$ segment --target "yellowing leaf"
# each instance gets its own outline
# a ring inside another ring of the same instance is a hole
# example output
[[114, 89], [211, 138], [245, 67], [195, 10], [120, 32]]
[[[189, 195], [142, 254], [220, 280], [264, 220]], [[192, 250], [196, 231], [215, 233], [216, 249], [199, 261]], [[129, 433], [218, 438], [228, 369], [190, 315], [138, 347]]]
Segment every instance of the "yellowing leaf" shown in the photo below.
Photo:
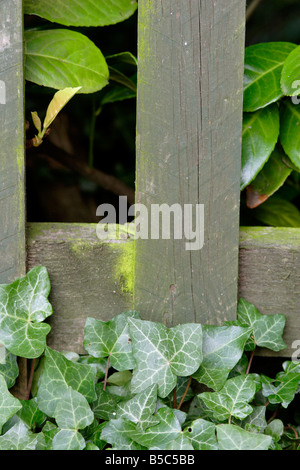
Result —
[[55, 93], [55, 94], [47, 109], [46, 115], [43, 126], [45, 131], [49, 127], [56, 117], [61, 110], [69, 101], [82, 87], [71, 88], [69, 87], [59, 91]]
[[41, 120], [40, 119], [37, 112], [31, 112], [32, 120], [35, 127], [39, 133], [41, 132], [42, 128]]

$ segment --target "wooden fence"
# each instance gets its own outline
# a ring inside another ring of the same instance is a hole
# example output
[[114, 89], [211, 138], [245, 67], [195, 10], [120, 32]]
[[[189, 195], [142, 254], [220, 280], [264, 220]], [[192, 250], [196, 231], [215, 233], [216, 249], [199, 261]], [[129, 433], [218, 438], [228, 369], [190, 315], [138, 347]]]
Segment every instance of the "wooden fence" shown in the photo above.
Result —
[[186, 250], [186, 240], [149, 240], [126, 238], [109, 242], [99, 240], [96, 233], [97, 224], [26, 223], [24, 183], [24, 118], [23, 37], [21, 0], [0, 0], [0, 81], [6, 104], [0, 103], [1, 144], [0, 149], [0, 283], [8, 283], [35, 265], [47, 266], [52, 286], [50, 297], [54, 310], [48, 344], [55, 349], [82, 352], [83, 329], [86, 317], [91, 316], [106, 320], [128, 309], [137, 309], [142, 318], [162, 322], [168, 326], [190, 321], [218, 324], [225, 320], [235, 319], [238, 296], [243, 296], [266, 314], [283, 313], [288, 318], [284, 338], [289, 347], [279, 355], [292, 356], [292, 342], [300, 338], [299, 304], [300, 284], [300, 230], [263, 227], [239, 228], [240, 177], [245, 16], [245, 0], [139, 0], [138, 21], [138, 79], [136, 157], [136, 201], [150, 209], [154, 204], [181, 204], [202, 204], [204, 208], [204, 246], [198, 250]]

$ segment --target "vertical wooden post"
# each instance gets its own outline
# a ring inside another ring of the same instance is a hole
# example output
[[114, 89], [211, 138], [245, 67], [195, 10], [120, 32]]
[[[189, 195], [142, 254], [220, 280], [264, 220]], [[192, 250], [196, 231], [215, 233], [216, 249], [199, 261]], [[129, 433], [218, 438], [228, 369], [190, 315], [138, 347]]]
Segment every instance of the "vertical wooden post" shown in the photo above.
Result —
[[[242, 94], [244, 43], [245, 0], [139, 0], [139, 63], [137, 121], [137, 191], [136, 202], [147, 206], [149, 218], [154, 204], [180, 205], [184, 214], [184, 204], [191, 204], [195, 215], [197, 203], [204, 205], [204, 224], [200, 228], [204, 237], [204, 247], [192, 251], [186, 248], [187, 237], [175, 240], [171, 230], [171, 239], [151, 239], [149, 230], [149, 239], [137, 239], [135, 250], [135, 307], [144, 318], [163, 322], [168, 326], [189, 321], [214, 324], [235, 318], [237, 296], [240, 173], [242, 114]], [[181, 215], [176, 211], [177, 223]]]
[[23, 80], [23, 23], [22, 0], [0, 0], [0, 7], [0, 261], [0, 283], [9, 283], [17, 277], [25, 274], [25, 213], [24, 180], [24, 131]]

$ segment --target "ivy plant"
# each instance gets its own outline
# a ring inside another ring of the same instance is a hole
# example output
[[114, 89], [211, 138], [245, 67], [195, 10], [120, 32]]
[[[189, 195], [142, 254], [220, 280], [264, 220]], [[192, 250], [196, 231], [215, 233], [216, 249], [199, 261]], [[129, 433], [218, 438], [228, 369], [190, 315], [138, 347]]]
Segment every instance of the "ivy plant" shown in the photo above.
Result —
[[[300, 46], [286, 42], [269, 42], [252, 45], [245, 48], [243, 123], [242, 154], [241, 191], [246, 189], [247, 206], [252, 209], [262, 205], [255, 213], [257, 219], [268, 225], [300, 227], [300, 212], [292, 202], [275, 194], [284, 184], [290, 176], [299, 181], [298, 175], [300, 171], [300, 141], [299, 124], [300, 112], [299, 108], [300, 80]], [[287, 212], [286, 218], [281, 216]]]
[[[46, 344], [46, 337], [51, 328], [46, 321], [53, 313], [48, 298], [50, 284], [47, 269], [38, 265], [21, 278], [10, 284], [0, 286], [0, 337], [2, 344], [0, 371], [0, 449], [31, 450], [200, 450], [265, 450], [296, 449], [300, 448], [299, 425], [297, 417], [280, 415], [280, 410], [287, 411], [299, 392], [300, 376], [300, 362], [286, 360], [274, 378], [251, 370], [254, 353], [257, 347], [281, 352], [286, 346], [282, 338], [285, 325], [284, 314], [261, 315], [256, 307], [243, 298], [239, 299], [236, 320], [219, 325], [184, 324], [169, 328], [159, 323], [143, 320], [136, 311], [123, 312], [106, 322], [93, 318], [87, 318], [84, 329], [84, 354], [54, 350]], [[18, 377], [17, 356], [27, 358], [31, 363], [28, 399], [17, 398], [14, 393], [14, 384]]]

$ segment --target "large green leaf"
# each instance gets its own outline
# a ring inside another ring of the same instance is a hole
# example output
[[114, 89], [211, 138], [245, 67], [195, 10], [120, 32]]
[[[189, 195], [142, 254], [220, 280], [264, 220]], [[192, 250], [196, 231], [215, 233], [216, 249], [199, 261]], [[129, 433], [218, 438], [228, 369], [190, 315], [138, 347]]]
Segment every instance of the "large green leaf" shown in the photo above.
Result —
[[0, 374], [0, 434], [3, 425], [18, 411], [22, 408], [20, 401], [11, 394], [8, 390], [6, 382], [3, 376]]
[[71, 1], [59, 0], [53, 0], [50, 2], [47, 0], [24, 0], [24, 13], [37, 15], [50, 21], [65, 25], [82, 26], [103, 26], [118, 23], [130, 17], [135, 11], [137, 7], [137, 0], [75, 0]]
[[51, 450], [83, 450], [86, 444], [84, 438], [80, 433], [75, 430], [69, 429], [62, 429], [57, 432], [53, 438]]
[[288, 167], [284, 159], [288, 160], [286, 156], [277, 146], [269, 158], [265, 165], [252, 182], [247, 188], [247, 206], [252, 209], [260, 205], [280, 188], [284, 183], [292, 171], [292, 168]]
[[52, 327], [42, 321], [52, 314], [52, 309], [51, 305], [47, 299], [50, 291], [50, 282], [46, 268], [39, 266], [29, 271], [26, 276], [18, 279], [12, 283], [0, 285], [0, 340], [10, 352], [17, 356], [29, 358], [34, 358], [38, 357], [43, 353], [46, 342], [46, 337]]
[[234, 417], [239, 419], [243, 419], [252, 413], [253, 409], [249, 404], [252, 400], [256, 392], [256, 388], [255, 379], [253, 375], [248, 374], [235, 377], [228, 380], [227, 381], [222, 389], [218, 392], [204, 392], [197, 396], [203, 401], [208, 409], [212, 410], [214, 418], [220, 422], [227, 420], [229, 418]]
[[299, 106], [294, 105], [291, 101], [285, 101], [284, 105], [282, 106], [281, 115], [280, 141], [285, 152], [299, 171], [300, 171], [300, 111]]
[[188, 427], [184, 429], [183, 434], [192, 443], [194, 450], [217, 450], [218, 448], [216, 438], [216, 429], [214, 424], [210, 422], [203, 419], [199, 418], [190, 423]]
[[177, 376], [188, 376], [194, 373], [198, 369], [202, 359], [202, 328], [200, 324], [189, 324], [179, 325], [170, 329], [159, 323], [152, 322], [135, 319], [129, 319], [130, 327], [130, 332], [132, 340], [133, 353], [136, 360], [136, 367], [133, 371], [133, 376], [131, 384], [133, 393], [138, 393], [144, 390], [151, 385], [156, 383], [158, 386], [158, 395], [163, 398], [165, 397], [172, 391], [176, 384]]
[[251, 112], [268, 105], [280, 99], [284, 94], [281, 88], [281, 73], [284, 63], [291, 51], [295, 49], [297, 45], [286, 42], [266, 42], [246, 47], [245, 52], [244, 87], [244, 111]]
[[254, 210], [254, 214], [257, 219], [265, 224], [269, 226], [280, 227], [292, 227], [296, 228], [300, 227], [300, 212], [294, 204], [287, 200], [278, 198], [276, 196], [269, 199], [261, 205]]
[[92, 423], [94, 419], [94, 414], [91, 409], [85, 397], [80, 393], [70, 388], [69, 388], [61, 398], [57, 404], [56, 409], [55, 407], [54, 417], [58, 426], [63, 429], [71, 429], [76, 430], [83, 429]]
[[31, 432], [25, 424], [20, 419], [16, 424], [7, 431], [4, 435], [0, 436], [0, 450], [35, 450], [38, 440], [38, 435]]
[[239, 298], [237, 313], [238, 315], [238, 322], [242, 325], [250, 326], [252, 330], [251, 338], [253, 342], [253, 347], [249, 348], [253, 350], [255, 346], [265, 347], [274, 351], [279, 351], [285, 349], [286, 345], [282, 338], [283, 331], [285, 326], [286, 318], [283, 314], [263, 315], [259, 313], [258, 309], [244, 298]]
[[70, 387], [80, 393], [86, 398], [89, 403], [96, 399], [95, 387], [96, 373], [95, 369], [89, 365], [75, 363], [65, 358], [64, 355], [47, 347], [45, 351], [45, 362], [43, 372], [41, 376], [37, 396], [37, 402], [41, 411], [52, 417], [54, 416], [56, 406]]
[[276, 104], [272, 104], [268, 106], [252, 113], [244, 113], [243, 118], [242, 156], [241, 185], [241, 189], [243, 189], [252, 182], [267, 161], [275, 147], [279, 134], [279, 111]]
[[219, 446], [219, 450], [268, 450], [272, 442], [272, 437], [261, 434], [249, 432], [237, 426], [229, 424], [221, 424], [216, 427], [217, 429], [217, 438]]
[[93, 318], [87, 318], [84, 331], [84, 346], [88, 353], [97, 358], [108, 357], [110, 365], [119, 371], [132, 369], [135, 365], [135, 361], [132, 352], [132, 345], [129, 335], [128, 318], [140, 318], [136, 311], [128, 311], [116, 316], [110, 321], [106, 322]]
[[290, 53], [285, 62], [282, 70], [281, 79], [281, 86], [283, 91], [285, 95], [290, 96], [299, 94], [300, 84], [300, 46], [298, 46]]
[[108, 84], [109, 74], [108, 67], [104, 58], [98, 47], [88, 38], [84, 35], [74, 31], [63, 29], [53, 29], [53, 30], [29, 31], [25, 32], [25, 79], [38, 84], [56, 89], [62, 89], [70, 87], [74, 88], [81, 87], [80, 93], [92, 93], [100, 90]]
[[245, 344], [251, 332], [251, 328], [236, 326], [223, 326], [205, 325], [203, 328], [203, 361], [196, 373], [192, 375], [197, 381], [206, 385], [214, 390], [220, 390], [225, 383], [229, 373], [242, 356]]

